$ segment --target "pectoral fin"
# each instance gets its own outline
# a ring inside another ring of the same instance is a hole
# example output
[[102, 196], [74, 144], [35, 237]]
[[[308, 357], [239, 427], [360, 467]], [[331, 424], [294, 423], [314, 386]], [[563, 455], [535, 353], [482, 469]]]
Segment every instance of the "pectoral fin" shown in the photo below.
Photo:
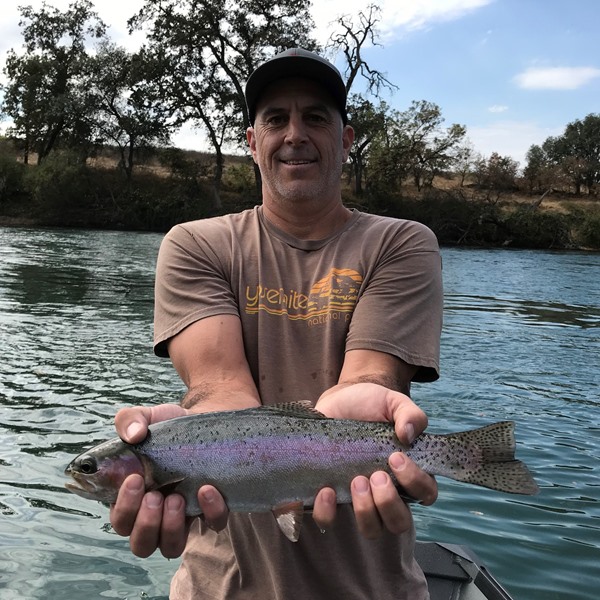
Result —
[[304, 507], [302, 501], [292, 502], [279, 505], [273, 508], [272, 512], [275, 517], [280, 529], [289, 540], [293, 542], [297, 542], [299, 538], [304, 514]]

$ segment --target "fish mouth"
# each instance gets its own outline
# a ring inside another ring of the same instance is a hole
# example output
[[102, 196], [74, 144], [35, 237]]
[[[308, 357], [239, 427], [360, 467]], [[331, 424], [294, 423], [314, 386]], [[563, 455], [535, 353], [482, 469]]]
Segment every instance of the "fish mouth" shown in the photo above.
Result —
[[81, 482], [75, 481], [71, 482], [65, 483], [65, 488], [71, 492], [82, 497], [93, 500], [98, 500], [99, 498], [96, 486]]
[[65, 484], [65, 488], [71, 492], [81, 497], [88, 499], [104, 502], [114, 502], [117, 497], [113, 498], [113, 494], [109, 493], [95, 482], [87, 478], [78, 477], [78, 473], [74, 472], [67, 467], [64, 474], [71, 476], [73, 479]]

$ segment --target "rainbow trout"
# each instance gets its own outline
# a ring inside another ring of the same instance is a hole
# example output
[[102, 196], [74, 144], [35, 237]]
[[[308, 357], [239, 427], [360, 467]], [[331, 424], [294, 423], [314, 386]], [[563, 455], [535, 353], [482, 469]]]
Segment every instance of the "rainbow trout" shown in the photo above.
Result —
[[106, 503], [115, 503], [119, 488], [126, 477], [134, 473], [144, 476], [146, 489], [180, 493], [185, 497], [188, 516], [198, 515], [202, 512], [197, 500], [197, 490], [204, 484], [214, 485], [223, 495], [230, 510], [248, 512], [272, 511], [285, 535], [294, 542], [298, 540], [304, 507], [311, 507], [318, 491], [325, 486], [335, 489], [339, 504], [351, 503], [350, 482], [357, 475], [369, 476], [377, 470], [384, 470], [393, 476], [387, 463], [389, 455], [398, 450], [404, 452], [424, 471], [500, 491], [521, 494], [536, 494], [538, 488], [528, 468], [515, 458], [514, 423], [500, 422], [475, 430], [444, 435], [422, 434], [407, 448], [402, 446], [389, 423], [331, 419], [314, 410], [309, 403], [292, 403], [242, 410], [196, 414], [153, 424], [144, 442], [130, 445], [117, 438], [102, 443], [76, 457], [64, 471], [74, 480], [65, 486], [75, 494]]

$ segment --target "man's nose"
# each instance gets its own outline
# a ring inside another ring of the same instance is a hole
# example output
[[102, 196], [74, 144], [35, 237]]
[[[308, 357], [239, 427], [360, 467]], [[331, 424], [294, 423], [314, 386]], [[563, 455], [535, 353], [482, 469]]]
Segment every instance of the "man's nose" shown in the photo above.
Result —
[[305, 142], [307, 139], [307, 133], [306, 126], [301, 116], [302, 115], [291, 115], [288, 122], [285, 139], [287, 143], [296, 145]]

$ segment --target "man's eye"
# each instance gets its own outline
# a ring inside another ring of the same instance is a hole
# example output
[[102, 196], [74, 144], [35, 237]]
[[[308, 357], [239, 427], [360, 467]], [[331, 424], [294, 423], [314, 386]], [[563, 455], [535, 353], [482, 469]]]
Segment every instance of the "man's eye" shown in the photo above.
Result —
[[283, 116], [277, 115], [276, 116], [272, 116], [267, 119], [267, 123], [272, 126], [279, 126], [285, 123], [285, 119]]

